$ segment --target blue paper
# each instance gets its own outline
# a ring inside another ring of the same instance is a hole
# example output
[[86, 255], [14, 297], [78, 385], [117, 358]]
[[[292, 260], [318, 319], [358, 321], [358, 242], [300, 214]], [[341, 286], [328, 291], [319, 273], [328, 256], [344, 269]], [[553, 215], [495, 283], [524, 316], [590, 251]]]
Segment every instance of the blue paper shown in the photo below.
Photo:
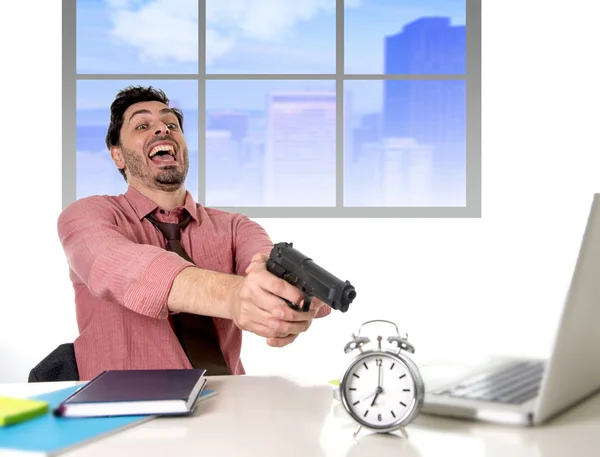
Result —
[[[42, 416], [9, 426], [0, 428], [0, 450], [5, 449], [46, 453], [51, 454], [78, 445], [101, 436], [151, 419], [156, 416], [131, 416], [109, 417], [79, 418], [67, 418], [55, 417], [51, 411], [57, 407], [61, 402], [84, 384], [71, 387], [34, 397], [49, 402], [50, 406], [50, 412]], [[214, 391], [206, 389], [202, 392], [202, 397], [212, 394]]]

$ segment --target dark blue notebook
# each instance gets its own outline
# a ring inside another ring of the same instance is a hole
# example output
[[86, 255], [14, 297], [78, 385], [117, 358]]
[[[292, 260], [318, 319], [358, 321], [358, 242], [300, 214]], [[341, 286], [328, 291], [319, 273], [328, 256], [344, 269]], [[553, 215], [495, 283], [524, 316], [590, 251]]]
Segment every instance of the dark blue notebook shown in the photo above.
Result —
[[93, 379], [82, 388], [62, 402], [54, 413], [63, 417], [93, 417], [139, 415], [178, 415], [189, 414], [194, 408], [197, 400], [206, 386], [205, 369], [172, 369], [170, 370], [111, 370], [103, 372]]
[[[149, 415], [105, 417], [81, 418], [67, 418], [57, 417], [50, 412], [33, 419], [6, 427], [0, 427], [0, 456], [6, 451], [10, 454], [15, 451], [28, 455], [35, 455], [52, 456], [118, 432], [155, 418], [157, 416]], [[66, 399], [83, 386], [79, 385], [34, 397], [48, 402], [51, 410], [56, 408]], [[201, 399], [207, 398], [217, 394], [214, 390], [204, 389], [201, 394]]]

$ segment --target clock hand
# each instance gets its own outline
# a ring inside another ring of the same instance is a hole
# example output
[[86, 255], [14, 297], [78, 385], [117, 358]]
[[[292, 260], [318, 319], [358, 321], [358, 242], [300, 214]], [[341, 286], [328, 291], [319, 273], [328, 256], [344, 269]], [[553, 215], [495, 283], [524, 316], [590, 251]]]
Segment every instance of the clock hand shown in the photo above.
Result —
[[383, 392], [382, 383], [382, 379], [381, 381], [382, 375], [382, 365], [379, 365], [378, 374], [378, 385], [375, 396], [372, 401], [371, 406], [374, 406], [376, 400], [379, 394]]
[[383, 391], [384, 390], [380, 387], [378, 387], [376, 391], [375, 397], [373, 399], [371, 406], [374, 406], [376, 400], [380, 393], [381, 394]]
[[379, 393], [379, 389], [374, 397], [372, 403], [371, 401], [371, 406], [374, 406], [376, 400], [380, 392]]

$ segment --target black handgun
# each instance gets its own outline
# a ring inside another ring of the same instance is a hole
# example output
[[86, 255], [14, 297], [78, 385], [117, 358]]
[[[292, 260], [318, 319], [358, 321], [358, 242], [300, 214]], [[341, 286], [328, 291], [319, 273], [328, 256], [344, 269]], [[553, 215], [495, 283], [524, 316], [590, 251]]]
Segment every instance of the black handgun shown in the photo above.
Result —
[[293, 309], [304, 312], [309, 311], [312, 298], [316, 297], [334, 309], [345, 313], [356, 296], [356, 291], [349, 281], [342, 281], [314, 263], [312, 259], [303, 254], [294, 248], [292, 243], [282, 242], [274, 245], [266, 265], [269, 272], [293, 285], [305, 294], [303, 306], [301, 307], [285, 299], [286, 303]]

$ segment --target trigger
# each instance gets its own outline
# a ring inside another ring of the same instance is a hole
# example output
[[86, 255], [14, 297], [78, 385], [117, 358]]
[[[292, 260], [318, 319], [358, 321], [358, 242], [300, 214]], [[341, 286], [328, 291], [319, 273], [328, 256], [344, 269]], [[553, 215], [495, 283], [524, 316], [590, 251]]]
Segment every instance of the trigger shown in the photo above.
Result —
[[310, 310], [310, 306], [312, 301], [312, 296], [305, 296], [305, 297], [302, 309], [303, 312], [307, 312]]
[[289, 307], [295, 310], [299, 310], [300, 308], [299, 306], [290, 301], [286, 299], [284, 299], [284, 300], [288, 306]]

